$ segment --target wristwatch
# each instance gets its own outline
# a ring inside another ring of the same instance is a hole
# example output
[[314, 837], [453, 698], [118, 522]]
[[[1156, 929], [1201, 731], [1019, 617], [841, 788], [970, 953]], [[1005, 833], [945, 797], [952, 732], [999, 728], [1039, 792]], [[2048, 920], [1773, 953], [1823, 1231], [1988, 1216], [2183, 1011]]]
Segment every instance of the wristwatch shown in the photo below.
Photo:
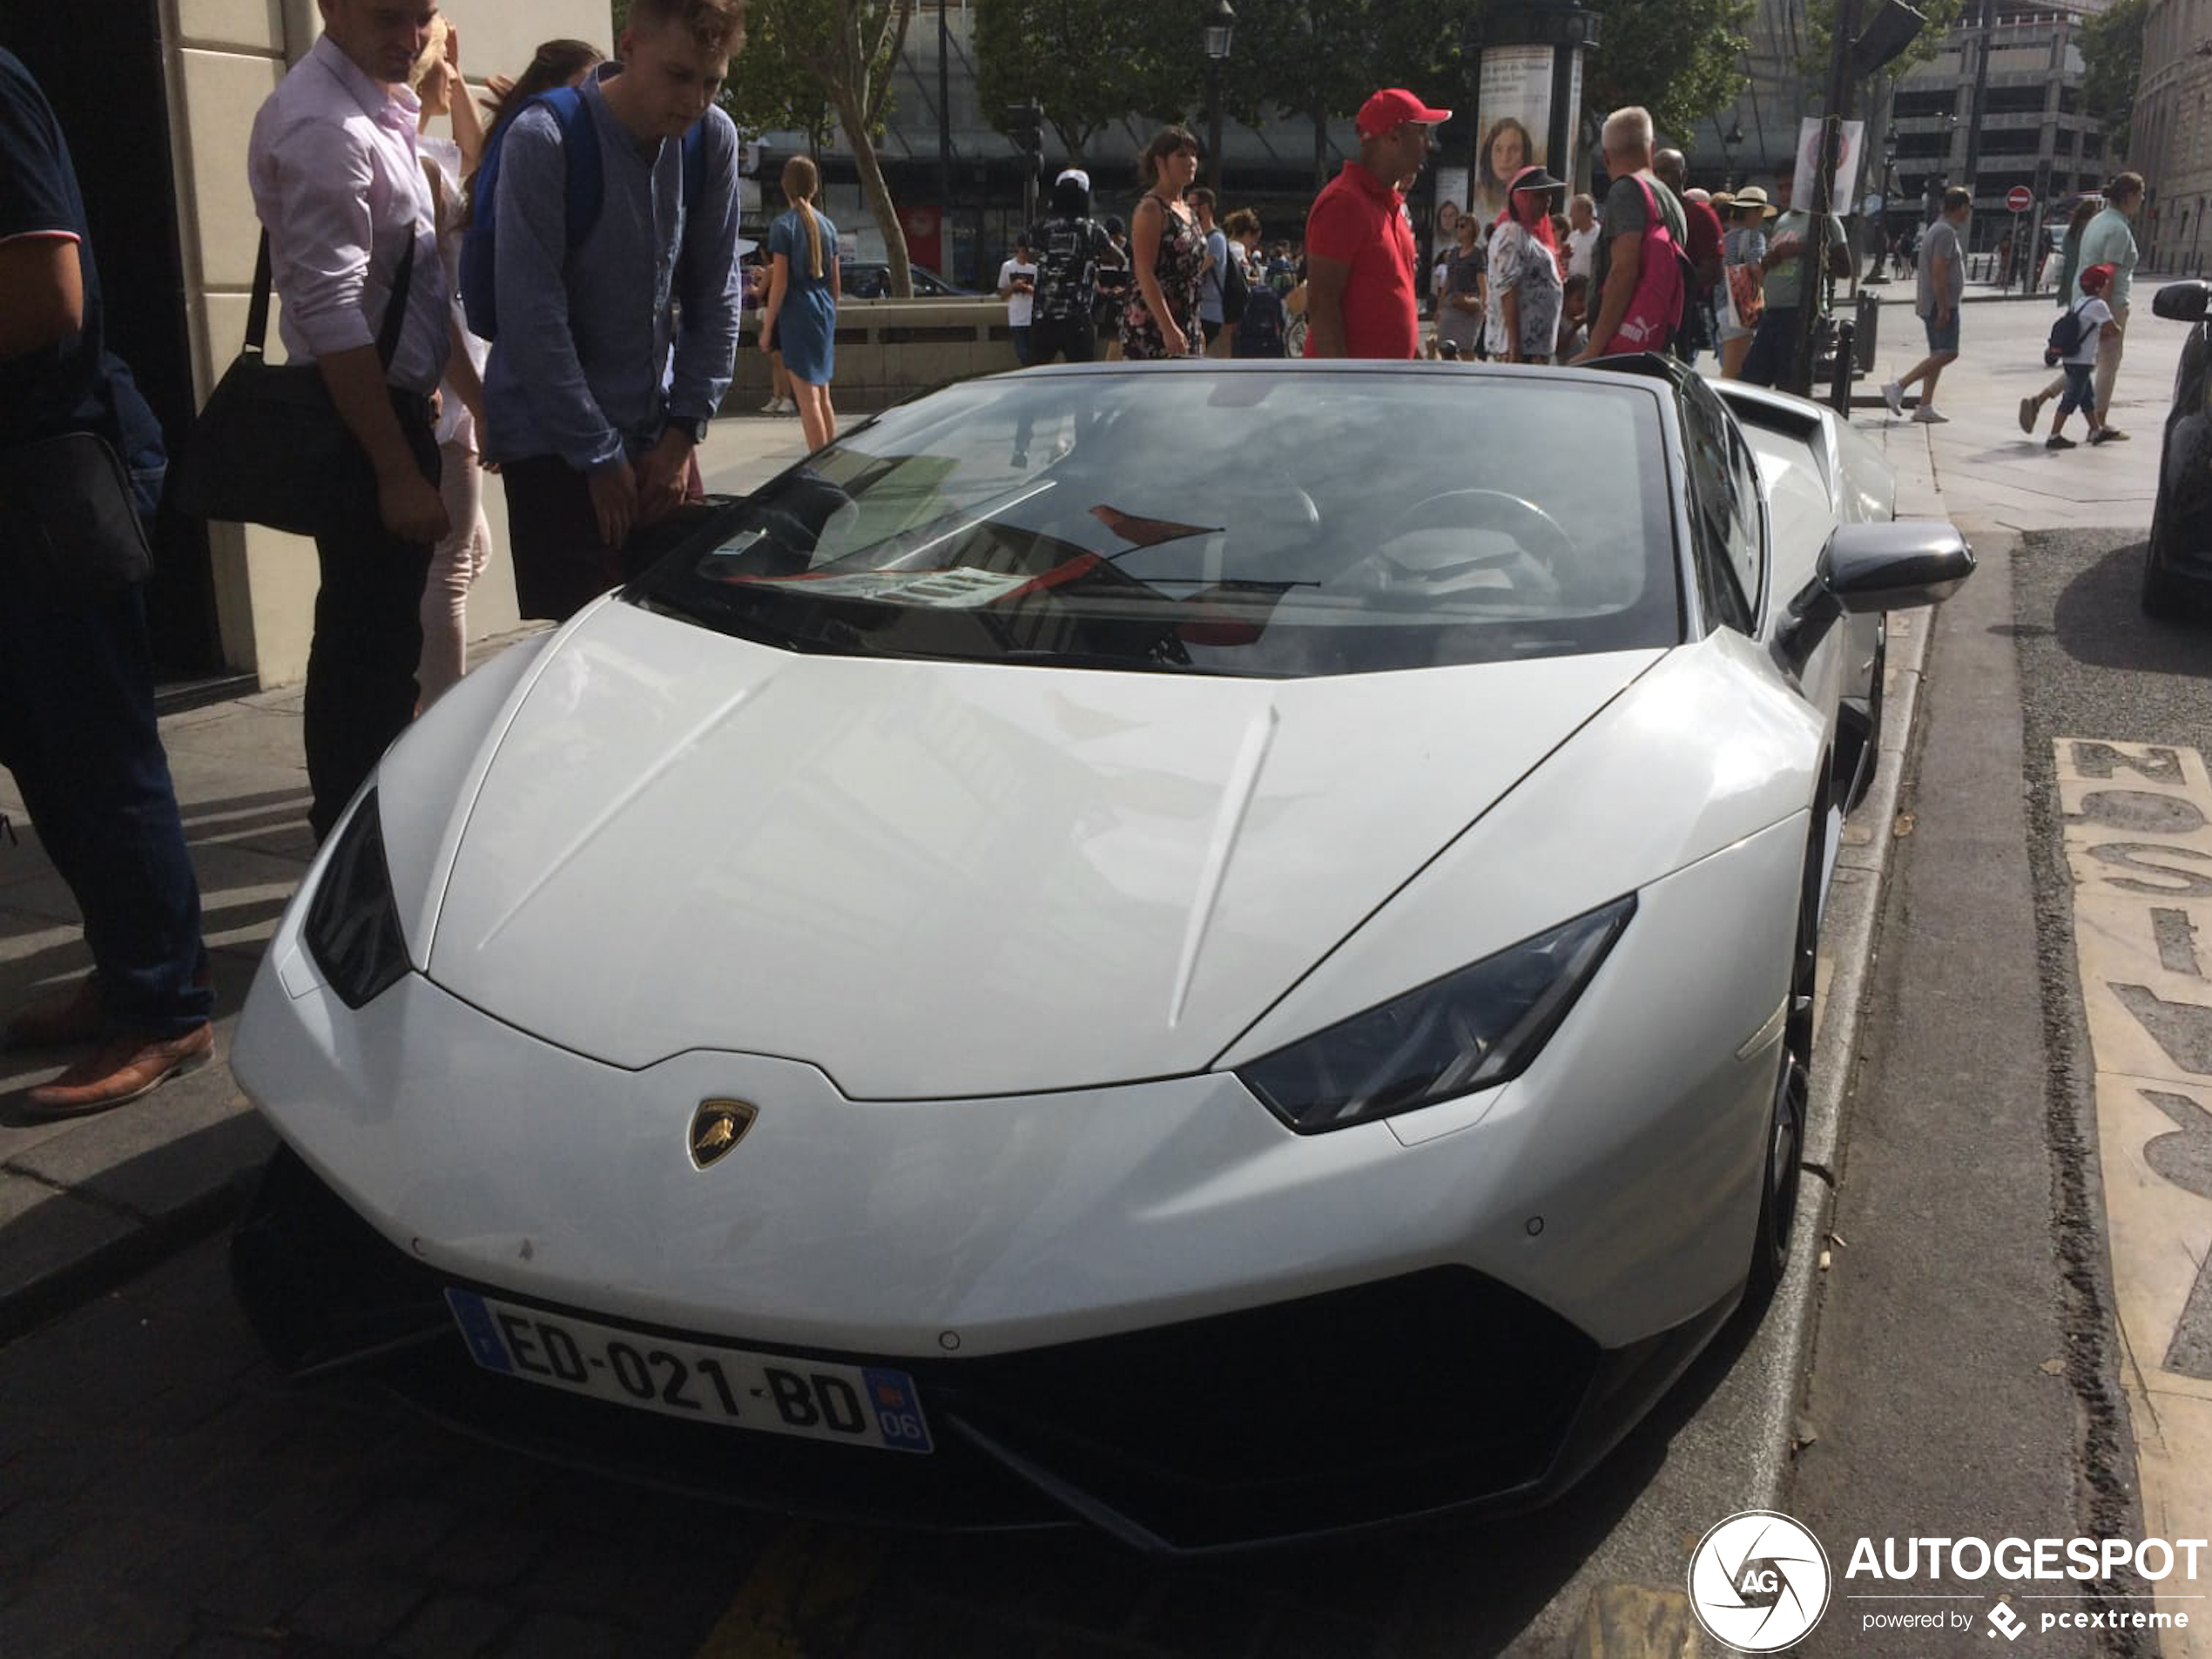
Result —
[[671, 414], [664, 422], [664, 435], [670, 430], [678, 431], [689, 437], [695, 447], [705, 442], [709, 428], [709, 421], [702, 417], [688, 417]]

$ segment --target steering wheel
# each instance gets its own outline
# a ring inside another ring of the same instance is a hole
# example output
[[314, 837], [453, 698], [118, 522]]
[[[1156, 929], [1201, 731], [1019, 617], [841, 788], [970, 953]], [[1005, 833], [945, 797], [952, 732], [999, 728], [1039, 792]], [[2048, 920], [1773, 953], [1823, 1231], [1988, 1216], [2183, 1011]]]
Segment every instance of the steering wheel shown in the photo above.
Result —
[[[1572, 563], [1579, 554], [1579, 545], [1548, 511], [1525, 498], [1493, 488], [1462, 488], [1439, 492], [1413, 503], [1390, 525], [1379, 540], [1382, 547], [1399, 536], [1418, 529], [1453, 527], [1500, 529], [1510, 534], [1555, 577], [1561, 564]], [[1525, 529], [1534, 533], [1534, 545], [1521, 533]]]
[[[1374, 602], [1388, 604], [1423, 604], [1439, 578], [1481, 569], [1499, 570], [1525, 598], [1555, 605], [1565, 598], [1561, 577], [1582, 570], [1579, 545], [1549, 513], [1527, 499], [1495, 489], [1464, 488], [1440, 492], [1411, 503], [1379, 536], [1372, 552], [1324, 585], [1333, 590], [1367, 592]], [[1453, 528], [1499, 529], [1512, 537], [1509, 550], [1473, 555], [1462, 561], [1447, 561], [1448, 568], [1424, 567], [1389, 550], [1393, 541], [1420, 530]]]

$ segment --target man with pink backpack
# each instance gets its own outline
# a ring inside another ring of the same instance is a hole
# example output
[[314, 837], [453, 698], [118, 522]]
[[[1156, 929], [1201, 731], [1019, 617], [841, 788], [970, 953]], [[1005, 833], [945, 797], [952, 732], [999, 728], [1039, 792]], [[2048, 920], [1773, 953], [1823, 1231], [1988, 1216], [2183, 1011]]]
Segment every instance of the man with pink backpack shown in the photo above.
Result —
[[1605, 199], [1592, 288], [1597, 297], [1588, 344], [1576, 361], [1621, 353], [1668, 350], [1681, 323], [1688, 290], [1686, 216], [1679, 198], [1653, 171], [1655, 132], [1648, 110], [1629, 105], [1612, 112], [1604, 124], [1602, 140], [1605, 168], [1612, 182]]

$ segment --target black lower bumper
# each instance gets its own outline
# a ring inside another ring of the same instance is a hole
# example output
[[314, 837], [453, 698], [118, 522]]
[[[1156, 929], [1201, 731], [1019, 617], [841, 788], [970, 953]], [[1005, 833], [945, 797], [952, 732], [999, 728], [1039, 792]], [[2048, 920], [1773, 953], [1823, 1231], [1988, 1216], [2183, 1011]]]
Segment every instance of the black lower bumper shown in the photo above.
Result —
[[[340, 1369], [373, 1375], [438, 1420], [535, 1455], [669, 1489], [799, 1514], [962, 1530], [1049, 1527], [1086, 1521], [1152, 1553], [1197, 1554], [1283, 1542], [1447, 1512], [1509, 1511], [1548, 1501], [1586, 1473], [1664, 1391], [1730, 1311], [1732, 1297], [1699, 1318], [1626, 1350], [1606, 1351], [1530, 1298], [1467, 1269], [1434, 1268], [1357, 1287], [1121, 1335], [970, 1360], [807, 1352], [739, 1339], [737, 1345], [846, 1364], [894, 1365], [914, 1377], [937, 1444], [927, 1456], [830, 1445], [664, 1417], [493, 1373], [475, 1365], [443, 1297], [450, 1280], [388, 1243], [287, 1149], [278, 1153], [232, 1244], [233, 1278], [257, 1332], [280, 1365], [300, 1378]], [[602, 1311], [556, 1309], [594, 1320]]]

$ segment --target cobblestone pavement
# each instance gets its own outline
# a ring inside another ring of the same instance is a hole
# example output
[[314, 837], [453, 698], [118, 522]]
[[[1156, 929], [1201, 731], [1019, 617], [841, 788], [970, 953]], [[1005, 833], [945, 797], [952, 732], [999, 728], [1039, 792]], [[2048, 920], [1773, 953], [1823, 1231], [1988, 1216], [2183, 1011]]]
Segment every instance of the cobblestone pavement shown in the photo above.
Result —
[[355, 1659], [355, 1656], [759, 1659], [766, 1656], [1010, 1656], [1404, 1659], [1561, 1650], [1529, 1635], [1530, 1622], [1669, 1457], [1669, 1441], [1733, 1356], [1706, 1361], [1650, 1426], [1567, 1504], [1520, 1524], [1437, 1528], [1328, 1550], [1193, 1568], [1158, 1567], [1087, 1533], [952, 1538], [799, 1523], [632, 1488], [484, 1447], [442, 1430], [376, 1393], [337, 1385], [289, 1386], [265, 1363], [231, 1296], [221, 1244], [210, 1241], [0, 1352], [0, 1654], [16, 1659]]
[[758, 1534], [725, 1514], [549, 1470], [466, 1445], [374, 1396], [337, 1390], [293, 1391], [266, 1366], [231, 1297], [220, 1244], [208, 1243], [0, 1353], [0, 1650], [15, 1659], [55, 1656], [408, 1655], [688, 1655], [725, 1605]]

